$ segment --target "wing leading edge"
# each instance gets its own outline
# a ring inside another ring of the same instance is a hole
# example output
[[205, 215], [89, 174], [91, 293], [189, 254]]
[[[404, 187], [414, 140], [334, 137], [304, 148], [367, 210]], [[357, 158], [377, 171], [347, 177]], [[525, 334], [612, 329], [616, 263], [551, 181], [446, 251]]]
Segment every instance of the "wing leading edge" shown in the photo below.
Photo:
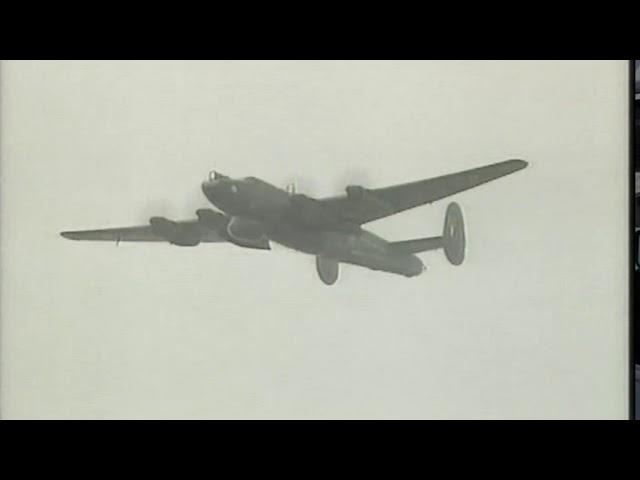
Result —
[[228, 220], [221, 214], [217, 214], [213, 223], [210, 218], [207, 225], [198, 220], [174, 221], [161, 217], [152, 217], [147, 225], [89, 230], [67, 231], [61, 232], [61, 236], [70, 240], [128, 242], [167, 242], [179, 245], [195, 245], [202, 242], [208, 243], [223, 242], [227, 241], [223, 228]]
[[89, 230], [69, 231], [61, 232], [60, 235], [67, 239], [76, 240], [99, 241], [120, 241], [143, 242], [161, 242], [166, 240], [153, 232], [150, 225], [143, 225], [139, 226]]
[[333, 197], [319, 200], [326, 206], [347, 220], [359, 224], [370, 222], [402, 211], [433, 202], [462, 191], [470, 189], [525, 168], [529, 164], [523, 160], [513, 159], [477, 168], [433, 178], [376, 189], [367, 189], [360, 187], [347, 187], [347, 196]]

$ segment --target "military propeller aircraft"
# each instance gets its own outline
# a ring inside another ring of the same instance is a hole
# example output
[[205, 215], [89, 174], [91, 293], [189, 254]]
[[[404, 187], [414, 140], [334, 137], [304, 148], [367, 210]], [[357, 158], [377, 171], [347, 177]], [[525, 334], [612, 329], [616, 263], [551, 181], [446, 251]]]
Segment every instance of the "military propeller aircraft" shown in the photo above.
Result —
[[229, 242], [240, 247], [270, 250], [270, 241], [315, 256], [317, 273], [324, 284], [331, 285], [337, 281], [340, 263], [352, 264], [376, 270], [412, 277], [419, 275], [427, 269], [416, 253], [441, 249], [451, 265], [461, 265], [464, 259], [466, 243], [463, 215], [458, 203], [450, 203], [446, 210], [443, 232], [441, 236], [390, 242], [362, 228], [364, 224], [453, 195], [525, 168], [529, 164], [522, 160], [509, 160], [439, 177], [375, 189], [352, 185], [346, 187], [346, 195], [317, 199], [295, 192], [295, 188], [281, 189], [255, 177], [234, 179], [213, 170], [202, 184], [203, 195], [219, 210], [203, 209], [196, 210], [197, 220], [175, 221], [162, 217], [152, 217], [147, 225], [108, 229], [60, 232], [63, 237], [74, 240], [148, 242], [166, 242], [179, 246], [195, 246], [201, 243]]

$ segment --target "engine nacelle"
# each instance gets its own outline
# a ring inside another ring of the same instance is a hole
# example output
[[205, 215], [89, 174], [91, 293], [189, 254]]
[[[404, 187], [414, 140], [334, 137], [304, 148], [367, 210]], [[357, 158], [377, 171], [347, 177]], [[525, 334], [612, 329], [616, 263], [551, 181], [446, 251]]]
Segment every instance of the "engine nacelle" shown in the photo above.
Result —
[[316, 259], [316, 266], [317, 272], [320, 278], [324, 284], [328, 285], [332, 285], [338, 280], [339, 272], [339, 262], [333, 259], [317, 256]]
[[346, 186], [346, 190], [347, 196], [350, 200], [359, 201], [363, 200], [366, 195], [366, 189], [361, 186], [352, 185]]
[[238, 217], [232, 217], [227, 225], [226, 230], [229, 241], [237, 245], [248, 248], [264, 249], [269, 250], [270, 246], [266, 233], [265, 226], [260, 222], [246, 218]]
[[167, 240], [170, 243], [179, 246], [195, 246], [199, 244], [201, 239], [199, 232], [191, 226], [183, 225], [163, 217], [153, 217], [149, 220], [153, 233]]
[[218, 232], [220, 228], [226, 226], [227, 221], [227, 217], [223, 214], [219, 212], [214, 211], [210, 209], [198, 209], [196, 212], [199, 222], [207, 228]]

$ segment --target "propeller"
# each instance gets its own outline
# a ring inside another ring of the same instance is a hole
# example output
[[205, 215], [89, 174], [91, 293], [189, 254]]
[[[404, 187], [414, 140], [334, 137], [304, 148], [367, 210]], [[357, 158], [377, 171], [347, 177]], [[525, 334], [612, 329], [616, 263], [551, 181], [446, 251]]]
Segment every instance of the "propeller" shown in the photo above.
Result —
[[340, 192], [350, 185], [368, 185], [370, 182], [370, 172], [363, 167], [353, 166], [347, 168], [339, 175], [334, 184], [336, 190]]

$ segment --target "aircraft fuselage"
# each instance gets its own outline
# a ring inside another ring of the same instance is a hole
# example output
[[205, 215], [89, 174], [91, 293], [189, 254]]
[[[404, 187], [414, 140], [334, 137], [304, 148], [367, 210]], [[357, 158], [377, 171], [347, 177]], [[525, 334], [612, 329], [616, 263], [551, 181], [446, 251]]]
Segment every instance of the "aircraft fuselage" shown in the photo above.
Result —
[[420, 275], [426, 267], [416, 255], [398, 250], [384, 239], [363, 229], [358, 225], [344, 220], [335, 212], [331, 211], [313, 199], [304, 195], [291, 194], [254, 177], [239, 180], [226, 177], [203, 182], [202, 189], [208, 200], [231, 218], [227, 231], [239, 241], [253, 241], [260, 236], [297, 251], [341, 262], [408, 276]]

